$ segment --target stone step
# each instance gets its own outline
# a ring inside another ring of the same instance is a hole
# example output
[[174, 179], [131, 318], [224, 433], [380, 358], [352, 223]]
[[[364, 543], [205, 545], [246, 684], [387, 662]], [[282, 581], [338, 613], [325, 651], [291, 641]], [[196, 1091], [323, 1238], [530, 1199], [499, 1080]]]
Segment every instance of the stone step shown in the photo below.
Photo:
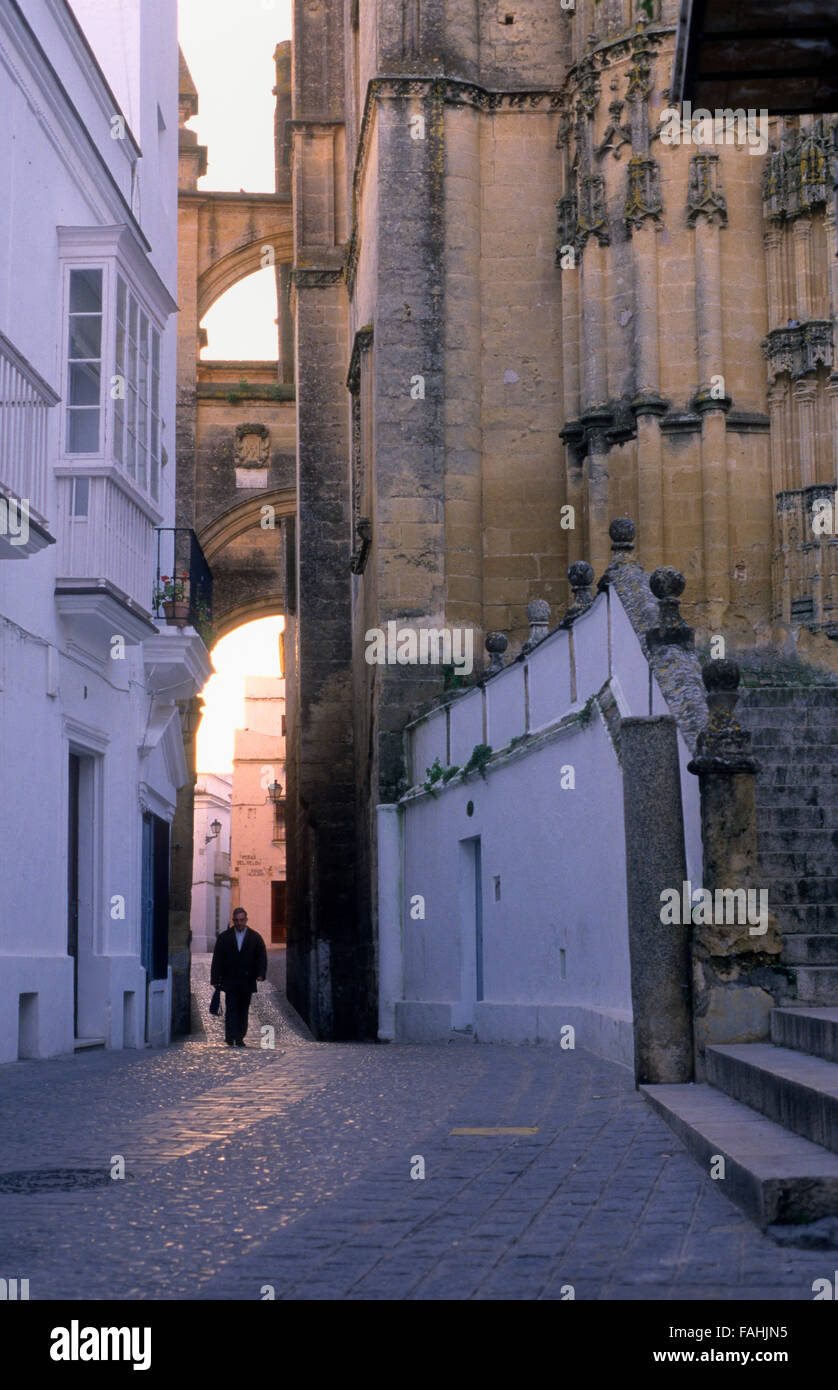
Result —
[[[793, 905], [777, 905], [777, 916], [781, 923], [784, 935], [795, 934], [830, 934], [838, 932], [838, 907], [834, 904], [797, 904]], [[769, 909], [772, 903], [769, 896]]]
[[834, 815], [838, 804], [838, 786], [819, 784], [786, 782], [779, 783], [757, 776], [755, 786], [755, 797], [758, 809], [764, 807], [770, 810], [780, 812], [786, 809], [822, 807], [829, 815]]
[[799, 1135], [834, 1152], [838, 1152], [838, 1064], [790, 1049], [775, 1046], [770, 1043], [707, 1046], [705, 1055], [708, 1081], [719, 1090]]
[[761, 1225], [804, 1222], [838, 1214], [838, 1156], [789, 1130], [706, 1084], [640, 1085], [641, 1093], [687, 1147], [709, 1177], [713, 1157], [720, 1155], [725, 1159], [724, 1177], [717, 1180], [718, 1189]]
[[830, 965], [797, 965], [793, 967], [796, 979], [796, 989], [798, 1001], [802, 1004], [831, 1006], [838, 1005], [838, 967]]
[[758, 803], [758, 838], [782, 832], [799, 832], [805, 834], [818, 831], [824, 831], [829, 834], [838, 833], [838, 798], [835, 805], [834, 829], [830, 828], [824, 806], [808, 806], [778, 807], [772, 799], [765, 804]]
[[807, 744], [804, 748], [784, 747], [773, 744], [755, 747], [753, 752], [763, 775], [781, 769], [789, 774], [788, 780], [798, 784], [804, 782], [835, 781], [838, 773], [835, 763], [835, 742], [821, 742]]
[[752, 733], [779, 728], [784, 730], [801, 728], [831, 730], [838, 725], [838, 706], [808, 708], [802, 707], [778, 707], [762, 710], [740, 710], [740, 722]]
[[757, 836], [759, 852], [771, 855], [775, 854], [818, 853], [835, 857], [838, 850], [838, 829], [820, 829], [792, 827], [785, 829], [768, 829], [758, 825]]
[[755, 712], [768, 709], [789, 707], [810, 709], [821, 707], [838, 709], [838, 685], [825, 684], [808, 686], [776, 686], [746, 687], [741, 689], [738, 709], [750, 712]]
[[[788, 850], [773, 852], [766, 852], [758, 845], [759, 867], [760, 877], [771, 880], [796, 881], [803, 879], [820, 879], [825, 877], [825, 873], [836, 867], [836, 855], [833, 847], [826, 847], [822, 851], [796, 852]], [[838, 886], [838, 878], [831, 880]], [[838, 890], [834, 896], [838, 902]]]
[[782, 960], [788, 964], [811, 965], [838, 965], [838, 934], [787, 934], [783, 937]]
[[771, 1014], [771, 1039], [777, 1046], [814, 1055], [838, 1063], [838, 1007], [808, 1008], [790, 1006], [774, 1009]]
[[802, 876], [796, 880], [771, 880], [769, 891], [769, 906], [775, 908], [785, 904], [794, 905], [799, 903], [833, 905], [838, 901], [838, 879], [811, 876]]
[[778, 758], [802, 757], [810, 760], [813, 754], [813, 749], [820, 749], [831, 745], [834, 750], [834, 742], [831, 737], [835, 732], [835, 720], [828, 725], [820, 724], [814, 726], [795, 724], [783, 728], [771, 727], [752, 729], [752, 749], [759, 762], [763, 760], [763, 755], [770, 757], [773, 752], [777, 752]]
[[[828, 783], [814, 783], [810, 781], [789, 781], [785, 774], [788, 769], [776, 769], [781, 772], [784, 780], [776, 781], [771, 777], [767, 778], [757, 777], [755, 785], [756, 805], [763, 806], [768, 810], [790, 810], [796, 806], [808, 806], [810, 810], [815, 806], [821, 806], [829, 816], [834, 817], [838, 807], [838, 780], [833, 780]], [[833, 827], [836, 820], [832, 820]]]

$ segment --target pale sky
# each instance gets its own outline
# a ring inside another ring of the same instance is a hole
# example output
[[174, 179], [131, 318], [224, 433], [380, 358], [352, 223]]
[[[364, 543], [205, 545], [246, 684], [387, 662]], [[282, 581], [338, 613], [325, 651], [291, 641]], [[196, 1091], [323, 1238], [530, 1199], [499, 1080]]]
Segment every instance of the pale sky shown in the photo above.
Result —
[[[208, 171], [199, 188], [255, 192], [274, 191], [274, 49], [278, 43], [291, 37], [291, 17], [289, 0], [179, 0], [180, 43], [198, 91], [200, 112], [188, 123], [208, 149]], [[275, 359], [277, 355], [276, 326], [277, 309], [274, 273], [268, 268], [239, 283], [213, 306], [203, 321], [209, 340], [202, 359]]]
[[[199, 113], [188, 123], [208, 149], [208, 172], [198, 185], [204, 189], [263, 192], [274, 189], [274, 47], [292, 36], [289, 0], [179, 0], [179, 38], [199, 96]], [[266, 618], [243, 626], [219, 640], [211, 654], [217, 671], [202, 692], [205, 707], [197, 738], [197, 770], [223, 773], [232, 771], [233, 732], [244, 723], [244, 675], [279, 675], [278, 637], [284, 623], [281, 618]], [[273, 271], [267, 268], [239, 283], [216, 303], [203, 320], [210, 342], [201, 357], [274, 360], [277, 356], [275, 279]]]

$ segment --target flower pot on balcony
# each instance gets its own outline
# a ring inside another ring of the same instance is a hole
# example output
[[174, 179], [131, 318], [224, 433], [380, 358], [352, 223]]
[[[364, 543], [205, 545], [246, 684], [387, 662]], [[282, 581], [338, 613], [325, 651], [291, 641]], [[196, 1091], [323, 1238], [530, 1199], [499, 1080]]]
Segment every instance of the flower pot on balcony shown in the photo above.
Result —
[[168, 624], [182, 627], [187, 626], [189, 615], [189, 600], [169, 600], [162, 603], [164, 615]]

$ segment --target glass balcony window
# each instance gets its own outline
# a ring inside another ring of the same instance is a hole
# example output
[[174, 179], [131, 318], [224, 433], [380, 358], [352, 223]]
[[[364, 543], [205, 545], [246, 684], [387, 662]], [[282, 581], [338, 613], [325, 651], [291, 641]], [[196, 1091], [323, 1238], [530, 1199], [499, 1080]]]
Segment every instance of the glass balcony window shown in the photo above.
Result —
[[68, 454], [97, 454], [100, 446], [103, 296], [103, 273], [101, 269], [74, 269], [70, 271], [69, 292], [68, 377], [66, 450]]

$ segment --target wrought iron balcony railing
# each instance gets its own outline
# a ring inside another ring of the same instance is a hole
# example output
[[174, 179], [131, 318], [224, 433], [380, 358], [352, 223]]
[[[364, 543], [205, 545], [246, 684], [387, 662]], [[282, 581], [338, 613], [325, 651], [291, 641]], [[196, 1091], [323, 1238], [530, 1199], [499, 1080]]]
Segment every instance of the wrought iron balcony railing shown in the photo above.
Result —
[[179, 527], [157, 527], [156, 578], [152, 602], [152, 610], [155, 618], [179, 626], [191, 625], [198, 631], [208, 647], [213, 639], [212, 614], [212, 575], [195, 532], [189, 528]]

